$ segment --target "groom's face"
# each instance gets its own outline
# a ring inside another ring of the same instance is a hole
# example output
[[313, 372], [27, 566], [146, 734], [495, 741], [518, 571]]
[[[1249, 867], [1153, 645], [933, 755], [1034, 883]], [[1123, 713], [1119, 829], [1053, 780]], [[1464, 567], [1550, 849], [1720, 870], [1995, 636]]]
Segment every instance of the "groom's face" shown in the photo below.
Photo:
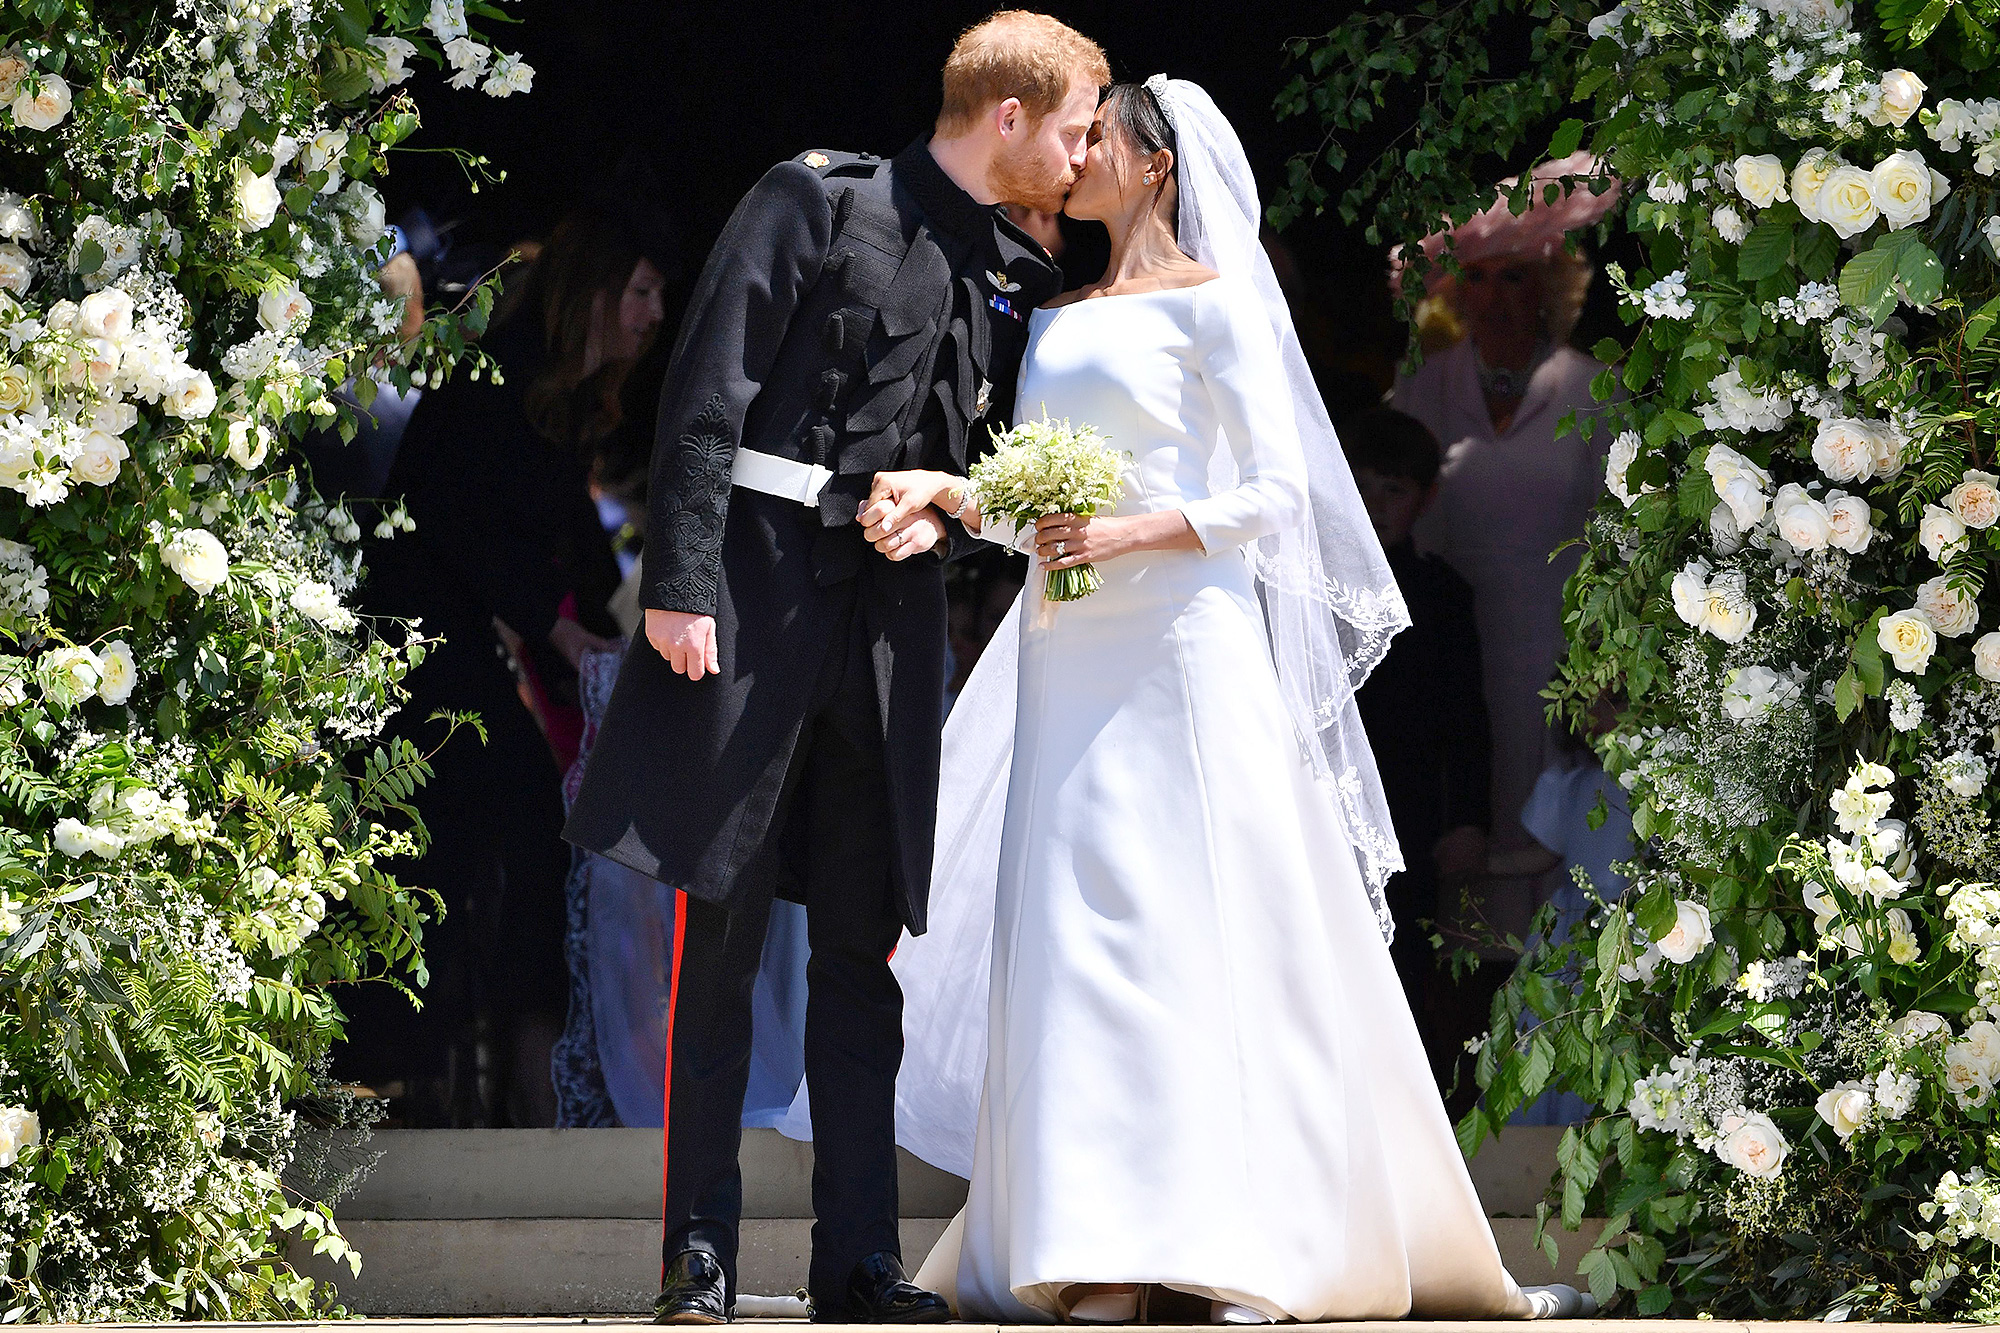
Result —
[[1048, 214], [1060, 211], [1087, 153], [1087, 136], [1095, 115], [1097, 89], [1088, 79], [1076, 78], [1062, 104], [1035, 122], [1024, 109], [1017, 112], [1011, 133], [1004, 134], [1001, 149], [993, 165], [992, 184], [1004, 202], [1022, 205]]

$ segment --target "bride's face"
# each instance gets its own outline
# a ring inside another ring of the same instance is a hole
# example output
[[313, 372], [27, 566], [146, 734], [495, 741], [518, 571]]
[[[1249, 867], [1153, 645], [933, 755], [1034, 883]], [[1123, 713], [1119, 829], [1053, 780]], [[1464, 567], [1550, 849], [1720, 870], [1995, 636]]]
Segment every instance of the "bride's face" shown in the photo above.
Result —
[[1110, 117], [1108, 102], [1100, 107], [1088, 134], [1084, 164], [1063, 211], [1073, 218], [1111, 223], [1151, 204], [1156, 187], [1143, 181], [1152, 164], [1146, 161]]

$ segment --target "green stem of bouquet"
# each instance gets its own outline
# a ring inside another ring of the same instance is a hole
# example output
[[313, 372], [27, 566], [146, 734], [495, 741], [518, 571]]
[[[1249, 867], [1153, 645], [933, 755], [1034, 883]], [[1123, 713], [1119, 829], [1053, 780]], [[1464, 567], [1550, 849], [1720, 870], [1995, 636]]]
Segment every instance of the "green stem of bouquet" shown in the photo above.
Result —
[[1046, 575], [1045, 596], [1049, 602], [1062, 602], [1077, 600], [1094, 592], [1103, 586], [1104, 579], [1093, 564], [1085, 563], [1065, 568], [1049, 570]]

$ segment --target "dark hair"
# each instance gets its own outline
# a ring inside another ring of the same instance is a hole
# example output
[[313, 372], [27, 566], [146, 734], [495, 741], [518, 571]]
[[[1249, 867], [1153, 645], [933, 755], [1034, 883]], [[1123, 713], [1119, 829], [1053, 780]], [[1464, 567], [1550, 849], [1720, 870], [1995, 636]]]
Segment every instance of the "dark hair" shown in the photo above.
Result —
[[1375, 407], [1342, 419], [1337, 431], [1351, 466], [1364, 467], [1383, 476], [1407, 479], [1427, 488], [1436, 478], [1441, 467], [1441, 447], [1435, 435], [1420, 421], [1391, 407]]
[[1156, 95], [1141, 82], [1119, 82], [1111, 85], [1099, 109], [1107, 127], [1114, 127], [1142, 157], [1149, 157], [1163, 150], [1173, 153], [1172, 166], [1156, 190], [1156, 198], [1165, 188], [1167, 179], [1178, 175], [1179, 155], [1176, 134]]
[[581, 446], [615, 431], [624, 415], [619, 392], [634, 363], [609, 360], [586, 372], [586, 350], [600, 299], [613, 319], [625, 289], [644, 254], [640, 242], [623, 219], [606, 209], [587, 206], [565, 216], [538, 255], [527, 279], [518, 318], [539, 319], [546, 360], [524, 394], [530, 420], [540, 434], [558, 444]]

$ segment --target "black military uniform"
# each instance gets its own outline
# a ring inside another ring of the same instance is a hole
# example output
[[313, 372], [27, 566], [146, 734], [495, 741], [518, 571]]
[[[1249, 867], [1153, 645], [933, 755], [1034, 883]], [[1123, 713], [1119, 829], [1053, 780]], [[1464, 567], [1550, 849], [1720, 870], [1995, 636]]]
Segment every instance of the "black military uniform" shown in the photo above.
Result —
[[[901, 993], [886, 962], [903, 928], [923, 931], [933, 844], [947, 624], [941, 560], [934, 554], [892, 563], [868, 546], [855, 519], [877, 471], [921, 467], [964, 472], [970, 446], [1011, 403], [1030, 310], [1058, 289], [1053, 261], [997, 207], [981, 205], [953, 183], [920, 140], [892, 160], [817, 151], [771, 169], [741, 203], [711, 255], [688, 308], [662, 394], [643, 575], [645, 606], [716, 616], [721, 671], [696, 683], [681, 676], [641, 637], [622, 668], [565, 836], [680, 890], [670, 1038], [664, 1255], [705, 1250], [722, 1263], [732, 1301], [741, 1189], [738, 1123], [750, 1049], [750, 995], [774, 893], [805, 903], [811, 949], [806, 1054], [816, 1145], [811, 1293], [821, 1318], [842, 1317], [849, 1276], [866, 1257], [899, 1251], [892, 1101], [901, 1052]], [[835, 475], [814, 508], [730, 483], [738, 447], [829, 468]]]

